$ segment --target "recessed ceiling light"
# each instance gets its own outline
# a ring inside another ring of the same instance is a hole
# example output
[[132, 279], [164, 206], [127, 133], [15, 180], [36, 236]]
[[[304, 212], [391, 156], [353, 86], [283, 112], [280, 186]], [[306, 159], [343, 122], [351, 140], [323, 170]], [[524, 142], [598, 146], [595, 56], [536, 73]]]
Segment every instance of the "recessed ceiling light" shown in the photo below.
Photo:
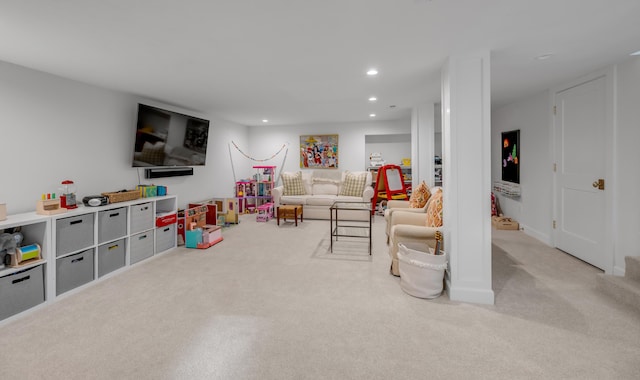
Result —
[[264, 123], [266, 123], [270, 120], [266, 119], [263, 119], [262, 122]]
[[372, 76], [374, 76], [378, 74], [378, 73], [377, 69], [372, 68], [367, 71], [367, 75]]
[[554, 54], [545, 54], [538, 56], [534, 59], [539, 60], [545, 60], [550, 58], [554, 56]]
[[633, 53], [632, 53], [629, 55], [636, 56], [640, 56], [640, 50], [638, 51], [637, 51]]
[[376, 117], [376, 114], [372, 113], [373, 114], [369, 114], [369, 117], [374, 118], [372, 117]]
[[371, 102], [373, 102], [377, 101], [377, 98], [372, 96], [372, 98], [371, 96], [368, 100]]

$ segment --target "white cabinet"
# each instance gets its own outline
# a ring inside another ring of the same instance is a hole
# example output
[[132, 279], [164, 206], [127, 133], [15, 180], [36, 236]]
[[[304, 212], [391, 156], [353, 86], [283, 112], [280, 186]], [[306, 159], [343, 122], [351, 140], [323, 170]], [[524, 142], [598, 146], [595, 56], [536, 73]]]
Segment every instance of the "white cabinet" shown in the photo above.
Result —
[[0, 267], [0, 324], [38, 305], [55, 301], [56, 297], [79, 290], [100, 279], [108, 277], [146, 259], [176, 247], [176, 230], [174, 224], [156, 228], [154, 219], [157, 214], [177, 213], [177, 196], [163, 196], [116, 203], [98, 207], [88, 207], [82, 206], [64, 213], [52, 215], [39, 215], [34, 212], [17, 215], [9, 215], [7, 220], [0, 222], [0, 232], [12, 232], [18, 228], [25, 238], [22, 245], [37, 244], [41, 247], [42, 259], [17, 268]]

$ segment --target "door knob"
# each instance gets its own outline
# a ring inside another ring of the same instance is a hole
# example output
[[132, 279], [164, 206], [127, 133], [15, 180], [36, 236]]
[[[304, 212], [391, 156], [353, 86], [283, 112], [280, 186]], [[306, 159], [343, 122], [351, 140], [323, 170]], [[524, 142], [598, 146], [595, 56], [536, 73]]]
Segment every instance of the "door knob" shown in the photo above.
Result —
[[592, 184], [593, 187], [598, 189], [600, 190], [604, 190], [605, 186], [605, 182], [604, 179], [599, 179], [595, 181]]
[[592, 185], [594, 188], [598, 188], [599, 184], [598, 181], [594, 181], [592, 184]]

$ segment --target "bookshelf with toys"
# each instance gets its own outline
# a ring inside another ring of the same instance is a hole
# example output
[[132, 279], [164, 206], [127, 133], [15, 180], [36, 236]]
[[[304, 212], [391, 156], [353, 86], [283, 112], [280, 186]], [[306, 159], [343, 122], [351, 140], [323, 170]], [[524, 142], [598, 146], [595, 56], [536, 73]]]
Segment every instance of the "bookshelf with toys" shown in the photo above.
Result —
[[275, 172], [276, 166], [252, 166], [256, 172], [251, 179], [243, 179], [235, 183], [236, 197], [238, 200], [238, 213], [257, 213], [258, 207], [272, 202], [272, 196], [271, 192], [274, 187]]

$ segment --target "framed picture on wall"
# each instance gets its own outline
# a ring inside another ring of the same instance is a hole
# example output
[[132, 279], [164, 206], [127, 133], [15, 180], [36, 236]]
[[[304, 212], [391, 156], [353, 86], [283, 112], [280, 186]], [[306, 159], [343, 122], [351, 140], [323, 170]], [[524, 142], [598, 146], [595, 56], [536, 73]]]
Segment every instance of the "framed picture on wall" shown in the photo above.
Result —
[[338, 135], [300, 135], [300, 168], [306, 168], [331, 169], [337, 169], [339, 161], [338, 150]]
[[519, 138], [520, 130], [512, 130], [514, 131], [502, 132], [502, 157], [501, 155], [502, 163], [502, 180], [505, 181], [520, 184], [520, 175], [519, 171], [520, 163], [520, 145]]

